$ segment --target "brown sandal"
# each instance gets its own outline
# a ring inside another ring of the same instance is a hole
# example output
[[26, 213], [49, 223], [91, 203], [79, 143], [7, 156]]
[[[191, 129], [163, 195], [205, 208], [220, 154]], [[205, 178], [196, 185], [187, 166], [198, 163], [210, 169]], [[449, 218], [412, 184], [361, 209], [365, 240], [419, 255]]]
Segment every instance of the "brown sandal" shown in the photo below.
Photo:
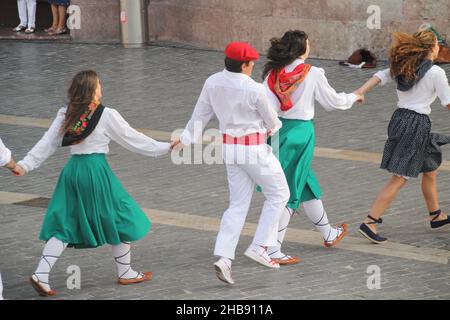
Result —
[[284, 257], [280, 258], [271, 258], [272, 260], [280, 265], [291, 265], [299, 263], [301, 260], [298, 256], [294, 256], [286, 255]]
[[48, 297], [49, 296], [54, 296], [56, 295], [56, 291], [52, 290], [48, 291], [43, 288], [40, 283], [42, 282], [38, 279], [37, 281], [33, 279], [33, 277], [32, 275], [29, 279], [32, 286], [40, 296]]
[[336, 246], [344, 237], [348, 232], [348, 228], [347, 224], [343, 223], [345, 224], [341, 224], [338, 228], [342, 228], [343, 231], [341, 233], [335, 240], [331, 241], [324, 241], [324, 246], [329, 248], [332, 247]]
[[137, 278], [126, 279], [120, 278], [118, 279], [118, 283], [122, 285], [127, 285], [139, 283], [151, 280], [153, 276], [152, 272], [144, 272], [142, 273], [137, 273], [139, 274], [135, 277]]

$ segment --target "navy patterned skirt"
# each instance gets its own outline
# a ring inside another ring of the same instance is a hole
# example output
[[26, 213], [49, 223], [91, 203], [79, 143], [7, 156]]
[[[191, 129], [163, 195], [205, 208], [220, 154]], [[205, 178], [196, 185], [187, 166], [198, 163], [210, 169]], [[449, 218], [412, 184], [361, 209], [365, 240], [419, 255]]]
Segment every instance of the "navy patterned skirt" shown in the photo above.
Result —
[[398, 108], [393, 114], [388, 127], [388, 138], [385, 145], [381, 164], [381, 168], [385, 169], [394, 174], [407, 177], [416, 177], [421, 173], [434, 171], [439, 167], [442, 161], [442, 154], [440, 146], [450, 143], [450, 136], [435, 133], [431, 133], [431, 122], [428, 115], [418, 113], [414, 111], [402, 108]]

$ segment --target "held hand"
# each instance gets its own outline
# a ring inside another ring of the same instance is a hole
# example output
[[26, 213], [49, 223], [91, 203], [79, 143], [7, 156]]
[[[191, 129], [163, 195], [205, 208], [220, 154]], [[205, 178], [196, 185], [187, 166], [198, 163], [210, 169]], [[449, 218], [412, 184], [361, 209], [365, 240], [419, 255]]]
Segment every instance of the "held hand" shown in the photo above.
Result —
[[26, 173], [26, 171], [20, 166], [16, 164], [16, 165], [12, 170], [11, 168], [11, 172], [12, 172], [14, 176], [24, 176]]
[[180, 140], [173, 140], [175, 141], [171, 141], [170, 146], [170, 150], [173, 150], [175, 146], [177, 146], [180, 142]]
[[184, 145], [181, 143], [180, 139], [178, 139], [176, 140], [171, 142], [171, 150], [178, 151], [179, 151], [184, 148]]
[[356, 101], [360, 104], [366, 103], [365, 102], [365, 97], [363, 92], [359, 89], [354, 92], [354, 94], [357, 96], [357, 100]]

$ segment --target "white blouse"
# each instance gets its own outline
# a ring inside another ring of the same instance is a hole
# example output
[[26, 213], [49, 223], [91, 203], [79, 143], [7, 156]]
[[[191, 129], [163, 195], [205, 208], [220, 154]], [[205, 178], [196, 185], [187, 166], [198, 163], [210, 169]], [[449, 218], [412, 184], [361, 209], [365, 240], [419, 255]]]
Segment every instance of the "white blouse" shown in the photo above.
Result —
[[180, 138], [182, 143], [186, 145], [197, 142], [198, 139], [206, 125], [214, 115], [218, 118], [221, 133], [233, 136], [238, 137], [258, 132], [265, 133], [270, 129], [274, 134], [282, 125], [275, 112], [269, 104], [263, 85], [254, 81], [252, 78], [242, 73], [235, 73], [224, 70], [209, 77], [206, 81], [197, 102], [190, 120]]
[[[268, 75], [264, 81], [264, 85], [271, 104], [275, 109], [280, 117], [290, 119], [310, 120], [314, 118], [315, 110], [315, 101], [319, 102], [325, 110], [330, 111], [335, 109], [340, 110], [350, 109], [357, 99], [356, 94], [338, 93], [329, 84], [323, 69], [312, 66], [308, 74], [305, 79], [291, 95], [291, 99], [293, 103], [293, 107], [287, 111], [282, 111], [280, 107], [280, 103], [278, 99], [268, 86]], [[292, 72], [296, 67], [305, 62], [301, 59], [297, 59], [292, 63], [285, 67], [286, 72]]]
[[5, 146], [0, 137], [0, 167], [2, 167], [8, 164], [11, 160], [11, 151]]
[[[105, 153], [109, 153], [109, 142], [113, 140], [128, 150], [144, 155], [154, 157], [168, 153], [170, 149], [170, 144], [156, 141], [132, 128], [120, 114], [115, 109], [105, 108], [99, 121], [93, 132], [84, 140], [78, 144], [70, 146], [71, 154], [82, 154]], [[60, 130], [65, 118], [66, 107], [59, 110], [55, 119], [48, 130], [37, 144], [31, 150], [24, 159], [17, 163], [28, 172], [39, 167], [49, 156], [51, 156], [62, 143], [62, 137]]]
[[[446, 106], [450, 105], [450, 88], [445, 71], [440, 67], [435, 65], [424, 75], [425, 76], [409, 90], [404, 92], [397, 90], [398, 100], [398, 107], [408, 109], [423, 114], [431, 114], [431, 105], [438, 96], [442, 105]], [[380, 79], [382, 85], [393, 81], [390, 72], [390, 68], [376, 72], [374, 76]]]

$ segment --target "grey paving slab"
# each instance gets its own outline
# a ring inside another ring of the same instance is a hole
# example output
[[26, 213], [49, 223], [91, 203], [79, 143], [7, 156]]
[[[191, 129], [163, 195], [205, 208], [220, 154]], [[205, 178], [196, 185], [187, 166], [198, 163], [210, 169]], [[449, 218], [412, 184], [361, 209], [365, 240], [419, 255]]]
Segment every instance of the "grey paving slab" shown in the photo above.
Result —
[[[322, 247], [287, 243], [286, 252], [300, 255], [303, 261], [300, 265], [276, 271], [264, 269], [245, 258], [243, 252], [252, 239], [242, 236], [234, 269], [237, 285], [230, 289], [217, 281], [211, 267], [215, 233], [156, 224], [148, 237], [136, 244], [133, 255], [137, 268], [155, 271], [155, 279], [151, 283], [132, 287], [120, 287], [115, 284], [113, 259], [109, 247], [92, 250], [68, 250], [55, 267], [52, 282], [61, 299], [384, 299], [450, 299], [450, 271], [449, 266], [342, 250], [326, 250]], [[65, 100], [65, 92], [72, 75], [81, 69], [96, 68], [102, 77], [105, 105], [117, 108], [134, 127], [168, 131], [183, 127], [190, 115], [203, 82], [209, 74], [222, 69], [222, 53], [186, 48], [156, 47], [128, 50], [117, 46], [0, 42], [0, 114], [51, 119]], [[168, 156], [152, 159], [130, 153], [114, 143], [108, 158], [111, 166], [130, 193], [144, 207], [197, 215], [219, 217], [226, 208], [228, 194], [224, 165], [173, 165]], [[382, 152], [388, 120], [395, 107], [395, 95], [393, 86], [386, 86], [367, 95], [367, 104], [348, 111], [328, 113], [318, 107], [316, 118], [317, 145], [323, 147], [374, 152]], [[315, 158], [314, 167], [324, 190], [324, 202], [330, 219], [336, 223], [347, 221], [353, 235], [375, 196], [388, 177], [376, 164], [320, 158]], [[5, 283], [5, 297], [12, 299], [36, 299], [26, 280], [36, 264], [43, 244], [36, 239], [45, 209], [11, 205], [0, 205], [0, 267]], [[421, 194], [419, 181], [414, 180], [407, 185], [387, 213], [381, 229], [392, 241], [416, 246], [450, 250], [449, 231], [431, 232], [425, 222], [426, 210]], [[50, 197], [60, 171], [69, 156], [67, 150], [60, 149], [40, 169], [21, 179], [11, 177], [6, 170], [0, 170], [0, 191], [27, 193]], [[0, 135], [19, 160], [46, 130], [41, 128], [0, 124]], [[375, 71], [348, 69], [337, 65], [336, 61], [310, 60], [315, 65], [324, 67], [331, 84], [338, 90], [353, 90]], [[450, 133], [447, 110], [436, 103], [431, 114], [435, 131]], [[68, 290], [65, 286], [67, 266], [80, 265], [82, 272], [82, 290]], [[449, 211], [450, 172], [442, 172], [439, 177], [440, 196], [443, 209]], [[378, 265], [381, 269], [381, 290], [368, 290], [366, 285], [368, 265]], [[263, 201], [261, 194], [255, 194], [248, 221], [256, 223]], [[301, 214], [292, 221], [293, 228], [312, 229], [311, 223]], [[262, 63], [258, 62], [254, 78], [260, 77]], [[450, 151], [443, 157], [450, 161]]]

